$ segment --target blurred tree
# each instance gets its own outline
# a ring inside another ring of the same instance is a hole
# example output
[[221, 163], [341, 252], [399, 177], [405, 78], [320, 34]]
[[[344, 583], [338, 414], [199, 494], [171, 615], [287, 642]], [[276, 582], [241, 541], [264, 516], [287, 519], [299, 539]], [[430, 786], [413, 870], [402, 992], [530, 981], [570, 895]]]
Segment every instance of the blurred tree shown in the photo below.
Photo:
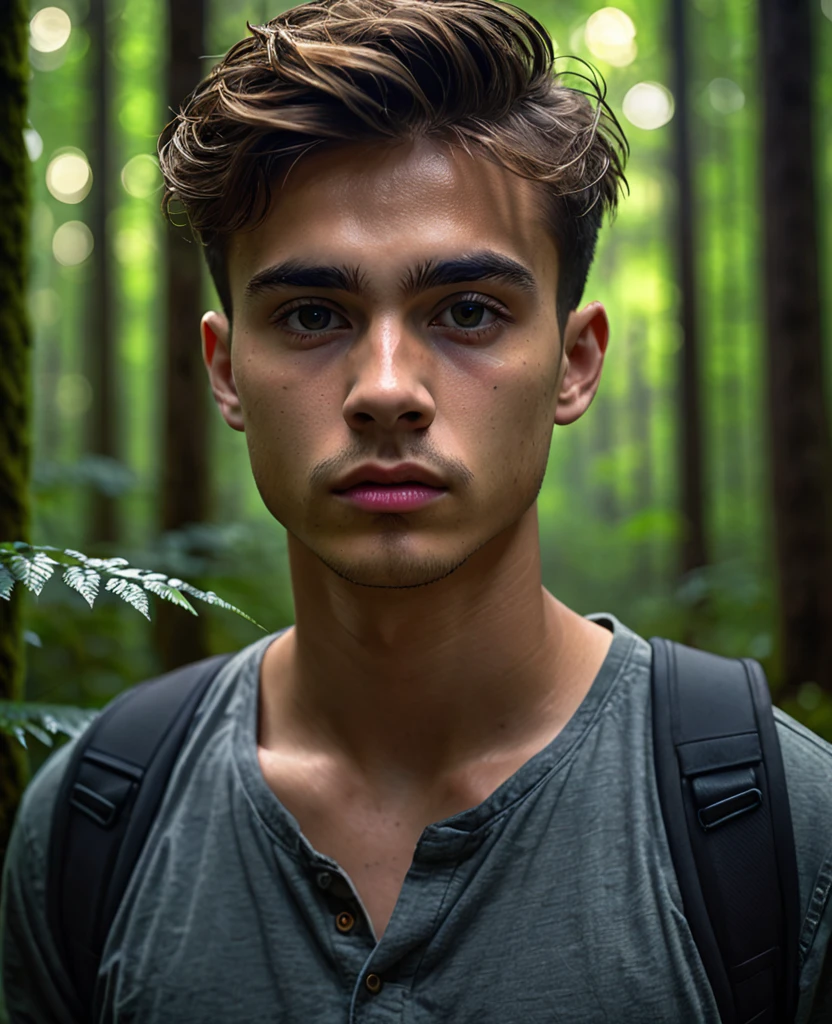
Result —
[[[166, 233], [167, 311], [164, 429], [163, 436], [161, 530], [168, 531], [207, 521], [209, 508], [207, 379], [202, 363], [198, 327], [202, 311], [202, 257], [199, 244], [182, 230], [168, 225]], [[201, 62], [205, 33], [205, 0], [194, 0], [190, 4], [169, 0], [169, 58], [166, 91], [170, 111], [175, 112], [202, 77]], [[155, 635], [158, 653], [166, 670], [208, 656], [204, 617], [188, 617], [185, 621], [179, 610], [166, 604], [157, 610]]]
[[[87, 451], [115, 459], [119, 453], [116, 410], [116, 351], [113, 326], [114, 276], [112, 272], [112, 255], [108, 231], [108, 219], [111, 208], [110, 195], [114, 173], [110, 124], [112, 81], [107, 12], [108, 0], [91, 0], [87, 24], [90, 40], [88, 71], [92, 97], [90, 152], [93, 186], [88, 200], [91, 230], [93, 235], [92, 272], [86, 296], [88, 329], [85, 342], [85, 353], [92, 392], [92, 399], [88, 415]], [[118, 536], [116, 499], [101, 488], [92, 488], [90, 494], [89, 541], [93, 544], [114, 542]]]
[[697, 317], [694, 233], [693, 166], [689, 98], [686, 14], [686, 0], [672, 0], [670, 7], [670, 29], [673, 75], [671, 88], [675, 98], [673, 166], [677, 184], [676, 233], [677, 270], [681, 296], [682, 345], [680, 351], [679, 380], [679, 405], [681, 510], [684, 527], [681, 554], [681, 573], [685, 574], [708, 563], [704, 515], [703, 454], [700, 402], [700, 348]]
[[824, 397], [823, 346], [818, 261], [818, 219], [814, 175], [811, 18], [808, 0], [760, 0], [761, 84], [764, 104], [762, 145], [765, 297], [772, 498], [779, 590], [783, 680], [791, 688], [810, 680], [832, 691], [832, 449]]
[[[0, 3], [0, 123], [5, 127], [0, 136], [0, 243], [0, 336], [3, 340], [3, 372], [0, 376], [0, 540], [28, 540], [29, 518], [28, 488], [30, 455], [30, 373], [31, 345], [26, 306], [28, 269], [29, 161], [24, 141], [26, 123], [28, 67], [28, 4], [23, 0]], [[21, 610], [22, 588], [8, 601], [0, 600], [0, 699], [23, 699], [23, 652]], [[19, 744], [7, 736], [0, 735], [0, 864], [4, 854], [25, 778], [25, 764]]]

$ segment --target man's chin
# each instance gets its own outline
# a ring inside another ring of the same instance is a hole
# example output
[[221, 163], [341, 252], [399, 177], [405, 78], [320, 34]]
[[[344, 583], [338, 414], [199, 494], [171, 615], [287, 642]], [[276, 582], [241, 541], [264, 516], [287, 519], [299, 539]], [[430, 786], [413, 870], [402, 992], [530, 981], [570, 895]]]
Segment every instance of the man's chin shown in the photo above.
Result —
[[318, 555], [322, 562], [336, 575], [354, 585], [371, 588], [394, 589], [408, 589], [428, 586], [449, 576], [464, 564], [468, 557], [444, 560], [434, 558], [423, 560], [408, 558], [392, 559], [388, 557], [375, 560], [371, 559], [364, 562], [335, 560]]

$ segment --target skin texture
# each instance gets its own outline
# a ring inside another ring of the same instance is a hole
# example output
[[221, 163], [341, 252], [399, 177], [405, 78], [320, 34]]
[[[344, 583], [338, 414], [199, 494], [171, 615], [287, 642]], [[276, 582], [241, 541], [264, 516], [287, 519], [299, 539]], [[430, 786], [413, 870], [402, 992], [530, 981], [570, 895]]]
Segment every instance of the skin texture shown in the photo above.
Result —
[[[210, 311], [202, 320], [203, 351], [215, 399], [228, 425], [246, 434], [254, 476], [266, 506], [287, 531], [297, 625], [270, 646], [262, 667], [258, 743], [264, 775], [318, 848], [338, 858], [364, 896], [379, 933], [387, 921], [422, 827], [481, 801], [556, 735], [581, 702], [608, 650], [612, 634], [571, 611], [542, 587], [536, 499], [546, 468], [553, 426], [569, 424], [583, 415], [597, 390], [608, 338], [607, 316], [598, 302], [571, 313], [561, 339], [556, 313], [558, 252], [540, 217], [536, 186], [481, 158], [421, 140], [392, 148], [357, 146], [310, 156], [298, 163], [276, 194], [265, 222], [230, 239], [228, 262], [234, 313], [233, 340], [224, 314]], [[369, 461], [393, 466], [407, 459], [434, 470], [449, 488], [439, 500], [416, 513], [380, 514], [357, 510], [331, 493], [346, 473]], [[486, 249], [511, 257], [533, 272], [535, 293], [498, 280], [468, 281], [403, 295], [399, 282], [420, 263]], [[245, 294], [253, 276], [288, 258], [359, 267], [361, 294], [331, 288], [282, 286]], [[297, 298], [314, 299], [315, 312], [294, 310], [279, 322], [288, 305]], [[505, 319], [467, 302], [496, 303]], [[373, 857], [362, 847], [362, 836], [373, 837]], [[478, 338], [473, 328], [495, 326]]]

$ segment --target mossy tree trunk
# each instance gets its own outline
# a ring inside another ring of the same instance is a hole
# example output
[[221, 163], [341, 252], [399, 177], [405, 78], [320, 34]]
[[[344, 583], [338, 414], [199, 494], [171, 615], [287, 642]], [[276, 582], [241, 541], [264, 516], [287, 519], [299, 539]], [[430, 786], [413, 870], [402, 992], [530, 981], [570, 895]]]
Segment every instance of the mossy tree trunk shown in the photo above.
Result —
[[825, 374], [820, 291], [818, 225], [821, 211], [816, 201], [813, 128], [812, 30], [810, 0], [759, 0], [762, 51], [763, 143], [761, 158], [764, 211], [764, 285], [767, 333], [768, 407], [770, 427], [771, 478], [780, 603], [783, 681], [790, 689], [810, 680], [832, 691], [832, 447], [824, 391]]
[[[677, 185], [676, 234], [677, 273], [681, 297], [680, 317], [682, 333], [679, 367], [678, 402], [680, 505], [684, 532], [680, 552], [680, 569], [682, 577], [705, 566], [709, 563], [705, 516], [706, 503], [700, 381], [701, 369], [700, 335], [697, 314], [697, 296], [692, 129], [689, 96], [689, 72], [687, 19], [690, 14], [686, 0], [672, 0], [669, 10], [673, 73], [672, 88], [675, 99], [675, 114], [671, 125], [674, 137], [673, 167]], [[707, 613], [707, 599], [700, 599], [693, 607], [680, 640], [692, 646], [697, 646], [697, 623]]]
[[[27, 540], [29, 525], [28, 486], [30, 455], [30, 369], [31, 341], [27, 318], [26, 296], [28, 253], [29, 163], [23, 134], [26, 123], [28, 65], [28, 6], [24, 0], [7, 0], [0, 4], [0, 146], [0, 337], [3, 345], [3, 362], [0, 371], [0, 540]], [[22, 699], [23, 685], [22, 601], [24, 588], [18, 586], [9, 602], [0, 600], [0, 699]], [[26, 767], [24, 755], [16, 740], [0, 734], [0, 863], [4, 855], [15, 812], [24, 786]]]
[[[111, 98], [113, 86], [109, 45], [108, 10], [112, 6], [105, 0], [91, 0], [87, 22], [90, 41], [88, 56], [90, 90], [94, 104], [90, 126], [90, 154], [94, 185], [86, 202], [94, 243], [91, 260], [93, 277], [86, 287], [86, 304], [87, 316], [85, 352], [92, 391], [92, 400], [87, 423], [87, 451], [117, 460], [120, 451], [117, 409], [116, 339], [114, 335], [114, 276], [111, 272], [112, 253], [108, 234], [108, 218], [111, 211], [111, 192], [114, 176], [110, 122]], [[90, 495], [89, 536], [88, 543], [92, 546], [102, 545], [108, 555], [119, 534], [117, 499], [95, 488]]]
[[[202, 311], [202, 256], [199, 244], [169, 224], [166, 233], [167, 318], [164, 429], [163, 437], [161, 530], [170, 531], [207, 521], [209, 508], [208, 407], [209, 390], [200, 352], [199, 324]], [[184, 4], [179, 0], [169, 0], [167, 104], [175, 112], [201, 79], [205, 13], [205, 0]], [[155, 608], [155, 643], [163, 668], [170, 669], [208, 656], [205, 616], [191, 617], [169, 603], [160, 601]]]

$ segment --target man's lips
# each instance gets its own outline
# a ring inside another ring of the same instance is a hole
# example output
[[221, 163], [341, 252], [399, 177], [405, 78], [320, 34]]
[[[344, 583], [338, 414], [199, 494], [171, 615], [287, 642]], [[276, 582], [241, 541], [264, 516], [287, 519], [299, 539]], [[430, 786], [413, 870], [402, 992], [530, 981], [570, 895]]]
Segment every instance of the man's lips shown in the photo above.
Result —
[[362, 482], [342, 491], [336, 492], [339, 498], [363, 510], [373, 512], [402, 513], [416, 511], [435, 501], [447, 492], [447, 488], [438, 488], [416, 481], [406, 481], [401, 483], [385, 484], [374, 482]]
[[337, 483], [333, 490], [337, 493], [343, 493], [356, 487], [366, 485], [391, 486], [396, 485], [425, 486], [432, 489], [446, 490], [447, 487], [444, 480], [431, 470], [415, 463], [403, 463], [391, 466], [378, 463], [368, 463], [355, 468]]

